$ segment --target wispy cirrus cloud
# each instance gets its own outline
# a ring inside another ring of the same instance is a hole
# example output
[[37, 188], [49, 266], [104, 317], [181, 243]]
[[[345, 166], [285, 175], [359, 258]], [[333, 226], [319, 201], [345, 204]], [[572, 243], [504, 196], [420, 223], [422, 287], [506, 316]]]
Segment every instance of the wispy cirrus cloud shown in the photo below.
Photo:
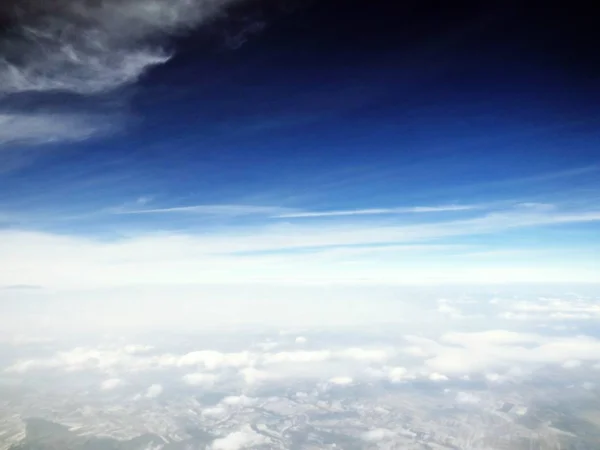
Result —
[[86, 140], [97, 135], [107, 133], [114, 129], [109, 119], [105, 116], [85, 114], [85, 113], [40, 112], [27, 113], [14, 111], [4, 112], [0, 111], [0, 147], [11, 145], [35, 145], [62, 142], [76, 142]]
[[225, 0], [118, 0], [105, 0], [101, 2], [82, 2], [71, 0], [60, 0], [48, 4], [41, 2], [18, 2], [9, 0], [4, 7], [13, 23], [14, 29], [12, 39], [4, 43], [3, 56], [0, 60], [0, 77], [3, 94], [34, 92], [60, 91], [87, 95], [106, 92], [134, 82], [150, 68], [168, 61], [171, 55], [160, 43], [172, 34], [194, 27], [231, 1]]
[[482, 208], [482, 205], [441, 205], [437, 206], [419, 206], [391, 208], [377, 208], [346, 210], [305, 211], [284, 213], [274, 216], [277, 218], [317, 218], [332, 217], [355, 216], [389, 215], [398, 214], [423, 213], [448, 212], [452, 212], [467, 211]]
[[[31, 146], [60, 142], [77, 142], [115, 130], [119, 116], [96, 114], [107, 105], [115, 102], [105, 96], [135, 82], [153, 67], [166, 63], [172, 55], [165, 45], [171, 36], [198, 25], [234, 0], [105, 0], [98, 2], [83, 2], [75, 0], [63, 0], [48, 2], [6, 0], [2, 5], [3, 18], [11, 29], [11, 33], [3, 38], [0, 48], [0, 99], [4, 100], [0, 112], [0, 147]], [[69, 112], [64, 109], [65, 97], [93, 99], [96, 104], [92, 111], [73, 108]], [[26, 99], [27, 108], [16, 107]]]
[[208, 215], [238, 216], [249, 215], [261, 215], [273, 219], [318, 218], [356, 216], [369, 216], [403, 214], [418, 213], [453, 212], [468, 211], [484, 207], [480, 205], [457, 205], [423, 206], [388, 208], [375, 208], [348, 210], [305, 211], [301, 209], [272, 206], [237, 204], [202, 204], [186, 206], [142, 209], [123, 207], [109, 209], [109, 212], [116, 214], [167, 214], [172, 213]]
[[198, 205], [174, 207], [141, 209], [127, 208], [118, 208], [110, 209], [109, 212], [116, 214], [132, 215], [139, 214], [196, 214], [200, 215], [233, 216], [258, 215], [269, 216], [286, 214], [293, 209], [274, 206], [246, 205], [240, 204], [205, 204], [203, 205]]

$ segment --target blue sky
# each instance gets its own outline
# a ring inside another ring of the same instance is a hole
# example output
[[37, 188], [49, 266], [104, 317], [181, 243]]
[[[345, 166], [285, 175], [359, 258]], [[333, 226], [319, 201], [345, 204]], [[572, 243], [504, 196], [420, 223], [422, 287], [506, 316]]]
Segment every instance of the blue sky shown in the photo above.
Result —
[[[69, 76], [52, 70], [70, 42], [62, 42], [37, 73], [26, 63], [12, 71], [2, 68], [4, 102], [0, 114], [0, 252], [3, 256], [0, 285], [83, 286], [101, 287], [131, 283], [188, 283], [220, 281], [419, 283], [444, 282], [597, 281], [600, 270], [600, 175], [599, 90], [585, 67], [568, 66], [512, 37], [503, 41], [497, 28], [488, 29], [479, 15], [468, 11], [433, 33], [416, 30], [393, 34], [397, 23], [384, 21], [380, 28], [350, 28], [362, 11], [353, 11], [335, 27], [323, 27], [336, 18], [324, 8], [293, 13], [257, 27], [239, 49], [203, 44], [201, 31], [171, 42], [172, 54], [136, 48], [137, 65], [112, 65], [109, 56], [132, 50], [113, 46], [106, 14], [93, 25], [105, 35], [106, 65], [94, 66], [82, 46]], [[132, 7], [132, 35], [150, 36], [164, 25]], [[184, 1], [176, 3], [173, 27], [199, 26], [206, 17], [187, 18]], [[432, 23], [418, 11], [414, 17], [429, 31]]]

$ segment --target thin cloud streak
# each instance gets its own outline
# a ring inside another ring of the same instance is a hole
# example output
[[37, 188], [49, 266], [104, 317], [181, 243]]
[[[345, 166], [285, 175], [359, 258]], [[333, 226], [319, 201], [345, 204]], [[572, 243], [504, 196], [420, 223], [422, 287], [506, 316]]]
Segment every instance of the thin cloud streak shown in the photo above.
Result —
[[285, 211], [290, 211], [290, 209], [278, 207], [253, 205], [227, 204], [209, 204], [207, 205], [198, 205], [177, 207], [165, 208], [141, 209], [114, 209], [109, 212], [116, 214], [164, 214], [175, 213], [207, 215], [240, 216], [245, 215], [265, 215], [280, 214]]
[[449, 212], [453, 212], [466, 211], [481, 208], [481, 205], [444, 205], [440, 206], [419, 206], [411, 207], [389, 208], [360, 209], [352, 210], [313, 211], [301, 212], [296, 212], [281, 214], [272, 218], [309, 218], [332, 217], [350, 216], [373, 215], [388, 215], [399, 214], [422, 213]]
[[6, 112], [0, 111], [0, 148], [10, 145], [37, 145], [58, 142], [74, 142], [83, 141], [98, 135], [107, 133], [114, 129], [108, 118], [103, 116], [69, 113], [28, 113]]
[[473, 210], [482, 207], [478, 205], [454, 205], [432, 206], [422, 206], [395, 208], [377, 208], [350, 210], [312, 211], [304, 211], [291, 208], [255, 205], [227, 204], [208, 204], [163, 208], [141, 209], [125, 209], [117, 208], [109, 211], [115, 214], [159, 214], [178, 213], [233, 216], [242, 215], [265, 215], [273, 219], [304, 218], [339, 217], [347, 216], [404, 214], [415, 213], [456, 212]]

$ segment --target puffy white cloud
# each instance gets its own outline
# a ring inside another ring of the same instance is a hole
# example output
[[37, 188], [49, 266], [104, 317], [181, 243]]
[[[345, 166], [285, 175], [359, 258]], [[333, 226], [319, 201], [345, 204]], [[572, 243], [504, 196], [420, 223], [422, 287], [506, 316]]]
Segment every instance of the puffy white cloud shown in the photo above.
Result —
[[253, 367], [248, 367], [241, 370], [240, 372], [245, 382], [250, 385], [262, 382], [269, 379], [274, 378], [267, 371], [259, 370]]
[[462, 316], [461, 310], [454, 306], [450, 305], [446, 302], [442, 302], [438, 305], [437, 310], [438, 312], [453, 318], [457, 318]]
[[219, 418], [223, 417], [227, 415], [227, 410], [224, 406], [220, 405], [203, 409], [201, 414], [204, 416], [214, 418]]
[[256, 432], [249, 427], [251, 426], [245, 426], [239, 430], [229, 434], [222, 438], [216, 439], [211, 445], [211, 450], [238, 450], [254, 446], [271, 444], [271, 440], [265, 436]]
[[221, 403], [231, 406], [251, 406], [256, 404], [258, 400], [254, 398], [243, 395], [239, 396], [228, 396], [222, 399]]
[[362, 374], [368, 378], [380, 381], [385, 380], [395, 383], [401, 383], [416, 379], [416, 375], [410, 372], [407, 368], [400, 366], [387, 366], [379, 366], [369, 367], [364, 370]]
[[199, 369], [184, 376], [183, 380], [189, 384], [207, 384], [216, 380], [209, 372], [230, 368], [237, 368], [248, 383], [271, 378], [292, 377], [294, 373], [306, 376], [311, 373], [315, 375], [320, 374], [317, 365], [327, 363], [354, 363], [358, 362], [381, 363], [392, 355], [391, 350], [354, 348], [306, 351], [258, 352], [254, 351], [222, 352], [214, 350], [197, 350], [180, 355], [172, 353], [152, 353], [152, 347], [139, 345], [127, 345], [122, 347], [116, 346], [80, 347], [65, 351], [60, 351], [49, 357], [17, 361], [6, 369], [8, 372], [23, 373], [36, 370], [57, 369], [70, 371], [95, 370], [108, 373], [141, 371], [191, 367]]
[[408, 343], [419, 347], [419, 353], [425, 367], [433, 372], [452, 375], [467, 375], [471, 373], [488, 374], [495, 373], [498, 381], [502, 375], [513, 377], [523, 376], [525, 368], [550, 364], [560, 364], [573, 365], [572, 360], [588, 361], [593, 362], [600, 360], [600, 340], [586, 336], [546, 336], [530, 333], [521, 333], [503, 330], [492, 330], [484, 332], [454, 333], [444, 334], [439, 341], [413, 336], [406, 336]]
[[123, 383], [122, 379], [116, 378], [109, 378], [111, 379], [104, 380], [101, 384], [101, 389], [104, 390], [112, 390], [122, 385]]
[[473, 332], [448, 332], [435, 339], [411, 335], [405, 337], [406, 350], [382, 346], [373, 346], [342, 348], [336, 347], [316, 350], [260, 351], [254, 345], [250, 351], [235, 351], [199, 350], [181, 354], [171, 353], [159, 353], [151, 347], [131, 344], [119, 346], [78, 347], [65, 351], [59, 351], [47, 357], [18, 360], [4, 369], [8, 373], [24, 374], [35, 370], [98, 371], [112, 378], [130, 378], [131, 373], [150, 370], [174, 373], [190, 386], [213, 386], [218, 380], [250, 385], [295, 379], [336, 384], [346, 384], [366, 380], [387, 380], [394, 383], [406, 382], [421, 377], [434, 381], [443, 381], [449, 378], [462, 378], [475, 375], [493, 382], [522, 379], [545, 365], [553, 365], [574, 368], [579, 365], [600, 363], [600, 340], [587, 336], [546, 335], [498, 329]]
[[272, 350], [280, 345], [279, 343], [275, 342], [262, 342], [264, 343], [260, 343], [253, 345], [257, 348], [263, 351], [268, 351]]
[[[180, 357], [175, 361], [175, 365], [180, 366], [201, 365], [210, 370], [213, 370], [220, 367], [241, 367], [250, 364], [255, 356], [248, 352], [239, 352], [225, 353], [217, 351], [207, 350], [201, 350], [188, 353]], [[168, 358], [164, 360], [165, 365], [172, 365], [173, 361]]]
[[522, 344], [539, 342], [541, 338], [537, 335], [503, 330], [488, 330], [490, 331], [463, 333], [459, 333], [453, 332], [444, 334], [441, 338], [442, 342], [453, 344], [466, 346], [518, 344]]
[[507, 305], [508, 310], [500, 313], [500, 317], [511, 320], [530, 321], [559, 321], [582, 320], [600, 320], [600, 306], [593, 299], [577, 298], [566, 299], [541, 297], [534, 301], [526, 301], [514, 302]]
[[394, 383], [402, 382], [407, 380], [413, 378], [408, 372], [406, 368], [402, 367], [394, 367], [390, 369], [389, 368], [388, 376], [389, 380]]
[[162, 385], [158, 384], [154, 384], [150, 386], [149, 386], [146, 392], [145, 396], [148, 398], [155, 398], [161, 395], [163, 391], [163, 389]]
[[429, 374], [428, 379], [429, 377], [429, 380], [437, 382], [443, 381], [447, 381], [449, 379], [446, 375], [434, 372], [434, 373]]
[[457, 403], [464, 404], [477, 404], [481, 402], [481, 398], [477, 395], [473, 393], [467, 392], [463, 392], [461, 391], [456, 394], [455, 400]]
[[486, 374], [485, 375], [485, 379], [490, 382], [493, 383], [501, 383], [505, 381], [506, 377], [497, 373], [488, 373]]
[[354, 359], [354, 360], [363, 361], [382, 362], [386, 360], [391, 356], [391, 352], [386, 349], [372, 349], [354, 348], [350, 348], [339, 352], [339, 356], [343, 358]]
[[186, 384], [193, 386], [202, 386], [206, 387], [211, 386], [215, 383], [217, 379], [216, 375], [207, 373], [195, 372], [197, 373], [192, 373], [184, 375], [183, 379]]
[[353, 383], [353, 378], [345, 376], [341, 376], [337, 377], [329, 378], [329, 382], [336, 385], [340, 385], [344, 386], [345, 385], [349, 385]]
[[265, 354], [262, 359], [265, 364], [282, 363], [298, 363], [321, 362], [331, 359], [334, 355], [331, 351], [325, 350], [318, 351], [291, 351]]
[[365, 432], [361, 434], [361, 439], [367, 442], [377, 442], [391, 439], [395, 438], [396, 434], [392, 430], [381, 428], [376, 428]]
[[147, 345], [129, 344], [131, 345], [126, 345], [123, 349], [126, 353], [130, 354], [134, 354], [145, 353], [151, 351], [155, 347]]
[[562, 365], [562, 367], [568, 369], [572, 369], [577, 368], [581, 366], [581, 361], [572, 359], [571, 360], [565, 361]]
[[296, 336], [295, 342], [298, 344], [303, 344], [307, 342], [307, 340], [306, 338], [302, 336], [298, 336], [297, 338]]
[[349, 349], [333, 350], [293, 351], [280, 352], [276, 353], [267, 353], [261, 356], [261, 360], [264, 364], [287, 363], [299, 363], [322, 362], [330, 360], [350, 360], [372, 362], [381, 362], [387, 360], [390, 356], [392, 352], [388, 349], [381, 349], [347, 348]]
[[69, 371], [92, 370], [109, 371], [113, 369], [132, 370], [144, 369], [150, 367], [154, 358], [138, 355], [145, 352], [150, 349], [148, 347], [133, 345], [128, 345], [124, 347], [107, 346], [93, 347], [77, 347], [73, 349], [65, 351], [59, 351], [50, 357], [26, 360], [21, 360], [6, 368], [7, 371], [12, 372], [24, 373], [29, 371], [56, 368], [63, 369]]

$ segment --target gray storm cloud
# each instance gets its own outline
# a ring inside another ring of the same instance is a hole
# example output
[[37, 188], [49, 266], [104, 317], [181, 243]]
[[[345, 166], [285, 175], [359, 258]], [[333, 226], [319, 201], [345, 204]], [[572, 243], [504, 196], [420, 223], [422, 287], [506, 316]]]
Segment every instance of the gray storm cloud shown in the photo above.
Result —
[[[0, 6], [0, 146], [27, 145], [83, 140], [115, 128], [112, 113], [66, 108], [59, 99], [53, 106], [47, 97], [64, 95], [92, 97], [100, 104], [104, 95], [136, 82], [143, 74], [153, 67], [167, 62], [173, 54], [167, 49], [169, 38], [192, 29], [211, 19], [222, 9], [237, 0], [3, 0]], [[45, 96], [43, 107], [31, 101], [22, 102], [18, 99]]]

